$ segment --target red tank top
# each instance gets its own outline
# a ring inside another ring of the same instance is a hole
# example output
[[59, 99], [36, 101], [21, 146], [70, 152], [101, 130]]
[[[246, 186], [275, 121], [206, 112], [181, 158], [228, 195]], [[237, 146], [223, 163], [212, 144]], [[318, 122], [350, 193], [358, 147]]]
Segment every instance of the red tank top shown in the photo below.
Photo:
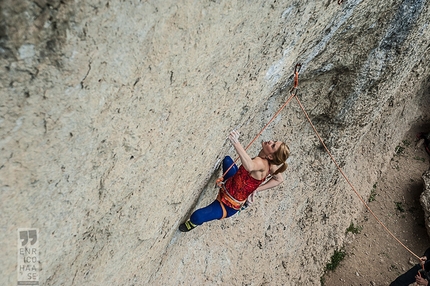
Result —
[[239, 201], [243, 201], [247, 199], [249, 195], [255, 191], [265, 179], [259, 180], [253, 178], [247, 170], [241, 165], [238, 170], [236, 174], [225, 182], [225, 186], [229, 194], [235, 199]]

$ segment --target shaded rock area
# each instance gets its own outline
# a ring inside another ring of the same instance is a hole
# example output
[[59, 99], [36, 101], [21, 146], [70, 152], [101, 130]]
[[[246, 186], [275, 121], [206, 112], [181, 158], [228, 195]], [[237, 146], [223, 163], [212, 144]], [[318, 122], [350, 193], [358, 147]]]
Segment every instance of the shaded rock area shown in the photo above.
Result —
[[430, 170], [429, 170], [424, 173], [422, 177], [424, 182], [424, 190], [420, 197], [420, 202], [423, 208], [425, 215], [425, 224], [427, 231], [430, 237]]
[[[368, 197], [373, 185], [389, 166], [395, 147], [412, 125], [423, 125], [429, 121], [429, 2], [422, 0], [345, 1], [341, 6], [335, 1], [257, 1], [244, 3], [239, 1], [108, 1], [2, 0], [0, 20], [0, 200], [2, 228], [0, 242], [5, 257], [0, 261], [1, 285], [14, 285], [16, 281], [16, 237], [18, 227], [32, 227], [40, 229], [40, 285], [318, 285], [330, 256], [346, 242], [345, 229], [364, 209], [321, 146], [297, 103], [293, 100], [262, 135], [260, 140], [277, 139], [287, 141], [292, 152], [284, 184], [259, 195], [252, 207], [229, 219], [208, 223], [186, 234], [178, 233], [177, 226], [196, 208], [211, 202], [215, 197], [214, 181], [220, 175], [219, 162], [226, 155], [236, 156], [226, 137], [231, 129], [238, 128], [246, 146], [288, 97], [295, 63], [302, 63], [299, 98], [326, 144], [362, 197]], [[257, 155], [260, 144], [256, 143], [248, 150], [251, 155]]]

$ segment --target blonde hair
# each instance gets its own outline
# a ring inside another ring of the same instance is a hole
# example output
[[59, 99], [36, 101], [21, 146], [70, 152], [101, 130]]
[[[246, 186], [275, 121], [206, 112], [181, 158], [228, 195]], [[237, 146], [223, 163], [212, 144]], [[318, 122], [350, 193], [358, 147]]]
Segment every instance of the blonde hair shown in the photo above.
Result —
[[287, 168], [288, 165], [287, 165], [286, 161], [290, 155], [290, 150], [288, 146], [283, 142], [282, 142], [278, 149], [272, 154], [272, 159], [268, 161], [272, 164], [277, 165], [281, 165], [274, 173], [274, 175], [284, 172]]

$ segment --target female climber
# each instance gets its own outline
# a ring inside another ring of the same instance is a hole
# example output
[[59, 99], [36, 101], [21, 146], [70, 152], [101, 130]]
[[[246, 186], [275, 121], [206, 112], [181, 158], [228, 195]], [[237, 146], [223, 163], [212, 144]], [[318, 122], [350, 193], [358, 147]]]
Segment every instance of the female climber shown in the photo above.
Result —
[[247, 153], [239, 141], [239, 133], [236, 131], [231, 131], [229, 138], [240, 158], [242, 164], [238, 169], [229, 156], [225, 158], [223, 164], [224, 171], [232, 165], [234, 166], [225, 175], [224, 180], [221, 184], [218, 196], [214, 202], [207, 206], [197, 210], [191, 215], [190, 219], [180, 225], [179, 230], [183, 232], [188, 232], [197, 226], [209, 221], [217, 219], [221, 219], [232, 216], [242, 208], [247, 206], [248, 201], [252, 202], [254, 192], [266, 190], [274, 187], [283, 182], [284, 178], [282, 174], [287, 168], [286, 161], [290, 154], [289, 148], [284, 142], [278, 141], [272, 141], [262, 142], [262, 148], [257, 157], [252, 159]]

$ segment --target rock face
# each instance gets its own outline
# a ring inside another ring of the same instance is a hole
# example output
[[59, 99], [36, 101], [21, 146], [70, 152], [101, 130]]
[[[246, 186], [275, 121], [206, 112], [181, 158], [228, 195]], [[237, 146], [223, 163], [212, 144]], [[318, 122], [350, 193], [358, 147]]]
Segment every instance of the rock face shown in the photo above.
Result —
[[423, 208], [425, 215], [425, 223], [427, 231], [430, 237], [430, 170], [429, 170], [424, 173], [422, 177], [424, 182], [424, 190], [420, 197], [420, 202]]
[[[345, 1], [341, 6], [335, 1], [257, 1], [244, 3], [240, 1], [117, 1], [3, 0], [1, 4], [0, 39], [1, 70], [0, 85], [0, 196], [2, 229], [0, 241], [3, 251], [1, 285], [16, 284], [16, 234], [18, 228], [31, 227], [40, 229], [40, 285], [317, 285], [334, 250], [342, 246], [346, 229], [363, 207], [322, 148], [297, 103], [293, 100], [262, 135], [261, 139], [286, 140], [292, 152], [284, 184], [259, 195], [252, 207], [229, 219], [208, 223], [186, 234], [177, 232], [177, 227], [196, 208], [211, 202], [215, 197], [214, 181], [220, 174], [217, 166], [224, 155], [236, 156], [225, 137], [232, 128], [239, 128], [245, 146], [285, 101], [292, 83], [291, 76], [296, 63], [302, 63], [299, 98], [326, 144], [360, 194], [365, 198], [384, 169], [403, 133], [415, 124], [421, 124], [429, 120], [429, 2], [422, 0]], [[249, 148], [251, 156], [258, 154], [259, 142]]]

